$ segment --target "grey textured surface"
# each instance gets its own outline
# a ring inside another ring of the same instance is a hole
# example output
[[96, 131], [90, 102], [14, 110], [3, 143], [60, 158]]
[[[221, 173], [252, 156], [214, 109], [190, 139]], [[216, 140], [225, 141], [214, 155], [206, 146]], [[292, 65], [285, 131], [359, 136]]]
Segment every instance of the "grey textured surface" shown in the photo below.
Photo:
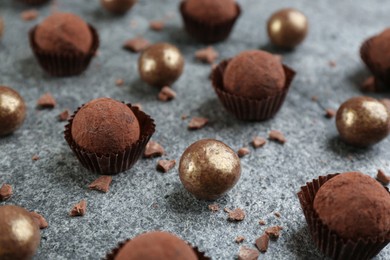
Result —
[[[30, 28], [50, 13], [50, 5], [39, 8], [40, 18], [34, 22], [23, 22], [19, 16], [20, 12], [29, 8], [10, 0], [1, 0], [0, 13], [6, 20], [6, 33], [0, 44], [0, 83], [17, 89], [27, 102], [28, 116], [23, 126], [11, 136], [0, 139], [0, 183], [10, 183], [14, 188], [14, 196], [8, 201], [0, 204], [16, 204], [42, 213], [49, 222], [49, 228], [42, 231], [42, 242], [35, 259], [100, 259], [119, 242], [145, 231], [159, 229], [173, 232], [200, 248], [214, 259], [234, 259], [240, 246], [233, 242], [238, 234], [246, 237], [245, 245], [253, 247], [253, 243], [268, 225], [282, 225], [284, 229], [279, 240], [270, 244], [269, 251], [260, 259], [317, 259], [321, 257], [308, 235], [307, 227], [296, 194], [304, 183], [320, 175], [351, 170], [358, 170], [374, 176], [378, 167], [389, 171], [389, 139], [369, 149], [357, 150], [341, 143], [337, 137], [334, 121], [323, 118], [324, 110], [309, 98], [316, 94], [322, 107], [335, 109], [347, 98], [361, 94], [357, 86], [368, 74], [360, 60], [358, 52], [361, 43], [365, 38], [378, 32], [388, 25], [390, 2], [381, 0], [312, 1], [308, 0], [287, 1], [241, 0], [243, 13], [228, 41], [215, 45], [222, 58], [230, 57], [245, 49], [264, 48], [274, 52], [269, 46], [265, 30], [266, 19], [278, 8], [293, 6], [303, 11], [310, 18], [310, 33], [305, 43], [293, 52], [283, 54], [285, 62], [298, 73], [283, 107], [276, 118], [262, 123], [247, 123], [236, 120], [224, 111], [208, 81], [209, 67], [194, 60], [195, 51], [204, 46], [195, 42], [183, 32], [181, 18], [177, 11], [178, 0], [140, 1], [130, 13], [122, 17], [112, 17], [101, 10], [98, 1], [74, 1], [58, 0], [58, 9], [77, 13], [97, 28], [101, 39], [100, 55], [94, 59], [88, 71], [79, 77], [54, 79], [43, 72], [35, 60], [29, 47], [27, 33]], [[131, 170], [115, 176], [109, 193], [103, 194], [88, 190], [87, 185], [98, 176], [83, 169], [63, 139], [64, 123], [57, 122], [56, 116], [65, 108], [75, 109], [84, 102], [102, 95], [135, 103], [140, 102], [157, 123], [157, 131], [153, 138], [166, 148], [166, 158], [178, 160], [186, 147], [200, 138], [216, 138], [236, 149], [248, 144], [254, 135], [266, 137], [270, 129], [283, 130], [288, 140], [284, 146], [271, 142], [242, 159], [242, 178], [234, 189], [217, 202], [222, 207], [242, 207], [247, 213], [246, 219], [239, 223], [229, 223], [225, 212], [212, 213], [207, 209], [208, 202], [198, 201], [184, 190], [178, 178], [177, 168], [164, 175], [155, 170], [157, 159], [142, 159]], [[162, 103], [156, 100], [157, 90], [140, 82], [137, 71], [138, 55], [125, 52], [121, 48], [122, 42], [136, 35], [142, 35], [153, 42], [167, 41], [179, 46], [186, 58], [185, 72], [173, 87], [178, 93], [177, 99], [169, 103]], [[210, 124], [202, 130], [190, 132], [186, 129], [188, 120], [183, 121], [179, 118], [183, 113], [193, 116], [202, 116], [210, 118]], [[55, 109], [38, 111], [35, 106], [38, 97], [49, 90], [59, 102]], [[88, 200], [87, 214], [79, 219], [67, 216], [73, 204], [82, 199]], [[174, 14], [163, 31], [158, 33], [148, 30], [148, 22], [153, 19], [161, 19], [168, 14]], [[386, 247], [376, 259], [390, 259], [390, 248]], [[117, 78], [125, 78], [126, 86], [119, 88], [114, 85]], [[42, 158], [35, 162], [30, 159], [36, 153]], [[266, 220], [267, 226], [258, 225], [260, 219]], [[131, 28], [130, 21], [136, 21], [137, 28]], [[331, 60], [338, 64], [333, 68], [328, 65]], [[274, 216], [275, 210], [283, 216], [279, 219]]]

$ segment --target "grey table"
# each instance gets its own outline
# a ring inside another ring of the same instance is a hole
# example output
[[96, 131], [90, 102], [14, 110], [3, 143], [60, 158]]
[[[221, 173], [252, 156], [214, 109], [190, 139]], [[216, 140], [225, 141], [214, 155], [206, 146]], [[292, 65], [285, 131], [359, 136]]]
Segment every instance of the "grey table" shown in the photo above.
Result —
[[[100, 259], [121, 241], [146, 231], [159, 229], [175, 233], [201, 249], [214, 259], [233, 259], [237, 254], [240, 246], [233, 241], [239, 234], [246, 237], [244, 245], [252, 247], [255, 240], [270, 225], [282, 225], [284, 229], [278, 241], [270, 244], [269, 251], [260, 257], [266, 259], [318, 259], [322, 257], [313, 244], [296, 195], [301, 185], [313, 178], [330, 173], [357, 170], [375, 176], [378, 167], [390, 172], [388, 160], [390, 139], [366, 150], [357, 150], [342, 143], [337, 137], [334, 121], [323, 117], [324, 108], [338, 108], [340, 103], [352, 96], [363, 95], [357, 87], [368, 74], [359, 57], [358, 50], [363, 40], [389, 26], [388, 10], [390, 2], [381, 0], [312, 1], [308, 0], [287, 1], [241, 0], [243, 13], [228, 41], [214, 46], [219, 52], [221, 59], [233, 56], [242, 50], [259, 48], [278, 53], [268, 43], [265, 28], [267, 18], [277, 9], [293, 6], [303, 11], [310, 18], [310, 33], [304, 44], [292, 52], [282, 53], [285, 63], [294, 68], [298, 73], [283, 107], [274, 119], [261, 123], [247, 123], [236, 120], [223, 109], [211, 87], [208, 77], [210, 67], [193, 60], [195, 51], [205, 46], [194, 42], [182, 29], [181, 18], [177, 11], [178, 1], [171, 0], [147, 1], [141, 0], [130, 13], [122, 17], [114, 17], [102, 11], [98, 1], [57, 1], [59, 10], [74, 12], [98, 28], [101, 40], [100, 55], [94, 59], [88, 71], [80, 76], [68, 78], [52, 78], [42, 71], [33, 56], [28, 43], [28, 30], [52, 12], [50, 4], [39, 8], [40, 18], [32, 22], [21, 21], [19, 13], [29, 8], [10, 0], [1, 0], [0, 13], [6, 20], [6, 33], [0, 44], [0, 83], [17, 89], [25, 99], [29, 114], [23, 126], [11, 136], [0, 139], [0, 183], [10, 183], [14, 188], [14, 197], [0, 204], [16, 204], [42, 213], [49, 222], [49, 227], [42, 231], [42, 240], [35, 259]], [[242, 159], [242, 177], [236, 187], [224, 197], [216, 201], [222, 207], [242, 207], [248, 214], [243, 222], [229, 223], [225, 212], [211, 213], [206, 202], [196, 200], [183, 188], [178, 177], [177, 167], [164, 175], [155, 170], [157, 159], [142, 159], [131, 169], [114, 177], [110, 192], [105, 194], [89, 190], [86, 186], [99, 176], [83, 169], [63, 139], [64, 124], [57, 121], [56, 117], [65, 107], [73, 110], [83, 103], [102, 95], [135, 103], [140, 102], [146, 111], [157, 121], [157, 133], [152, 137], [166, 148], [166, 158], [178, 160], [187, 146], [202, 138], [215, 138], [223, 141], [234, 149], [247, 145], [255, 134], [265, 137], [272, 128], [283, 131], [289, 141], [284, 145], [271, 142]], [[158, 91], [140, 81], [137, 70], [138, 55], [125, 52], [121, 48], [123, 41], [140, 34], [153, 42], [171, 42], [180, 48], [186, 59], [185, 72], [173, 86], [179, 96], [170, 103], [161, 103], [156, 98]], [[210, 124], [202, 130], [190, 132], [186, 128], [188, 121], [179, 119], [183, 113], [193, 116], [202, 116], [210, 119]], [[59, 102], [53, 110], [36, 110], [36, 101], [44, 92], [51, 92]], [[86, 199], [88, 203], [87, 214], [80, 218], [70, 218], [68, 214], [72, 206], [81, 199]], [[150, 20], [161, 19], [174, 13], [163, 32], [149, 31], [148, 26]], [[390, 248], [386, 247], [376, 259], [390, 259]], [[114, 81], [122, 77], [126, 84], [117, 88]], [[30, 157], [37, 153], [41, 159], [33, 163]], [[310, 100], [314, 95], [319, 97], [319, 104]], [[267, 222], [266, 226], [258, 225], [260, 218]], [[335, 68], [329, 65], [330, 60], [336, 62]], [[274, 216], [276, 211], [281, 213], [281, 219]]]

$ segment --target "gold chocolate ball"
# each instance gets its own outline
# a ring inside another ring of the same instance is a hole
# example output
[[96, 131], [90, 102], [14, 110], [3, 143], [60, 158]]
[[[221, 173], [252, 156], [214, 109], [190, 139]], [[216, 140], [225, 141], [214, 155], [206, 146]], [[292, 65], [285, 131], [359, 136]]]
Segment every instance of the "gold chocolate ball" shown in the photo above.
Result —
[[2, 37], [4, 30], [4, 22], [1, 16], [0, 19], [0, 39]]
[[133, 5], [138, 1], [136, 0], [101, 0], [101, 5], [108, 11], [115, 14], [123, 14], [133, 7]]
[[368, 97], [355, 97], [348, 100], [341, 105], [337, 112], [336, 119], [336, 125], [342, 140], [352, 145], [360, 147], [365, 147], [379, 142], [389, 134], [390, 128], [390, 112], [384, 104], [374, 98]]
[[24, 101], [17, 91], [5, 86], [0, 86], [0, 136], [8, 135], [20, 127], [24, 121], [26, 113], [26, 107]]
[[22, 259], [20, 260], [31, 259], [35, 253], [40, 243], [40, 232], [38, 226], [31, 216], [29, 212], [23, 208], [11, 205], [0, 206], [0, 259], [5, 260]]
[[182, 55], [178, 48], [170, 44], [166, 43], [158, 43], [151, 46], [144, 50], [140, 56], [138, 63], [138, 67], [141, 78], [150, 85], [154, 86], [159, 87], [169, 86], [177, 80], [182, 73], [184, 66], [184, 60]]
[[185, 188], [197, 198], [205, 200], [214, 200], [222, 196], [232, 188], [233, 188], [240, 178], [241, 172], [241, 166], [240, 161], [236, 153], [228, 146], [222, 142], [212, 139], [204, 139], [196, 142], [189, 146], [184, 152], [181, 158], [179, 168], [179, 173], [180, 179]]
[[302, 42], [305, 38], [307, 34], [308, 30], [308, 23], [307, 19], [305, 15], [299, 11], [291, 8], [287, 8], [278, 11], [271, 16], [268, 21], [267, 25], [267, 29], [269, 37], [272, 43], [278, 47], [290, 49], [293, 48]]

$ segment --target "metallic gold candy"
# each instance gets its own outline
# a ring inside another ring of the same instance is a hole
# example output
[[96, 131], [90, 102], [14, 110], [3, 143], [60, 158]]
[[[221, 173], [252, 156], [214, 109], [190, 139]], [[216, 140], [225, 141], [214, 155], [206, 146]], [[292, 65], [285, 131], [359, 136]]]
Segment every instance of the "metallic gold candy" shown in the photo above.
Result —
[[232, 188], [233, 188], [239, 179], [241, 174], [241, 168], [240, 161], [236, 153], [228, 146], [222, 142], [212, 139], [205, 139], [195, 142], [186, 149], [181, 158], [179, 168], [179, 173], [180, 179], [185, 188], [197, 198], [205, 200], [214, 200], [222, 196]]
[[26, 107], [24, 101], [18, 92], [8, 87], [0, 86], [0, 136], [8, 135], [17, 129], [21, 126], [25, 118], [26, 112]]
[[348, 100], [341, 105], [337, 112], [336, 119], [336, 125], [342, 140], [352, 145], [360, 147], [365, 147], [379, 142], [383, 139], [388, 136], [390, 129], [390, 113], [386, 106], [374, 98], [366, 97], [355, 97]]
[[307, 34], [308, 30], [308, 23], [307, 19], [305, 15], [299, 11], [291, 8], [287, 8], [278, 11], [272, 15], [269, 19], [267, 24], [267, 28], [268, 34], [270, 39], [273, 44], [279, 47], [288, 49], [293, 48], [302, 42], [305, 38]]
[[115, 14], [123, 14], [133, 7], [133, 5], [138, 1], [136, 0], [101, 0], [101, 5], [108, 11]]
[[150, 85], [154, 86], [159, 87], [169, 86], [177, 80], [182, 73], [184, 66], [184, 60], [182, 55], [178, 48], [170, 44], [166, 43], [158, 43], [153, 45], [148, 48], [141, 54], [138, 62], [138, 66], [140, 77], [146, 82]]

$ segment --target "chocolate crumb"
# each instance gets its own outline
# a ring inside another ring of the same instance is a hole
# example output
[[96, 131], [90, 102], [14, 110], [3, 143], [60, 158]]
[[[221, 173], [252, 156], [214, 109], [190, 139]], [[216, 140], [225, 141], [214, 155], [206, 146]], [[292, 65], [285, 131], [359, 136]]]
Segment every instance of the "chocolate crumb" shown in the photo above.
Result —
[[201, 61], [206, 63], [213, 64], [218, 57], [219, 55], [212, 46], [209, 46], [206, 48], [198, 50], [195, 54], [195, 58]]
[[70, 114], [69, 110], [65, 109], [67, 110], [65, 110], [58, 115], [58, 119], [60, 122], [67, 121], [69, 118]]
[[155, 31], [160, 31], [164, 29], [165, 25], [166, 24], [162, 21], [161, 21], [155, 20], [157, 21], [151, 21], [149, 25], [150, 29], [154, 30]]
[[274, 212], [274, 215], [278, 218], [282, 217], [280, 216], [282, 215], [278, 212]]
[[272, 239], [278, 239], [280, 235], [280, 232], [283, 228], [280, 226], [272, 226], [274, 227], [270, 227], [265, 230], [265, 233]]
[[265, 145], [266, 144], [266, 140], [264, 138], [256, 136], [256, 137], [253, 138], [251, 144], [252, 142], [252, 146], [256, 149], [257, 148], [259, 148]]
[[148, 158], [159, 157], [166, 153], [165, 152], [164, 148], [158, 143], [154, 141], [149, 141], [146, 146], [144, 153], [144, 158]]
[[325, 110], [325, 117], [330, 119], [334, 117], [336, 115], [336, 111], [333, 109], [328, 108], [328, 109]]
[[286, 142], [286, 138], [284, 137], [283, 133], [277, 130], [271, 130], [269, 134], [269, 139], [273, 141], [280, 142], [278, 143], [284, 144]]
[[245, 237], [243, 236], [237, 236], [235, 239], [235, 241], [237, 244], [242, 243], [245, 239]]
[[383, 170], [379, 169], [376, 177], [378, 181], [380, 181], [382, 184], [387, 185], [390, 183], [390, 176], [387, 175]]
[[117, 79], [116, 78], [115, 85], [119, 87], [124, 85], [124, 80], [122, 79]]
[[258, 250], [250, 248], [243, 246], [239, 249], [238, 260], [257, 260], [260, 254]]
[[376, 85], [375, 78], [373, 76], [369, 76], [362, 84], [360, 90], [363, 92], [378, 92], [378, 89]]
[[162, 88], [158, 95], [158, 98], [159, 100], [164, 102], [169, 101], [175, 98], [176, 96], [176, 92], [171, 89], [170, 87], [166, 86]]
[[11, 185], [7, 184], [3, 184], [0, 189], [0, 201], [4, 201], [9, 199], [13, 194], [13, 190]]
[[110, 185], [112, 181], [112, 176], [104, 175], [102, 176], [101, 176], [91, 183], [88, 187], [90, 189], [100, 191], [106, 193], [109, 191]]
[[266, 224], [265, 220], [260, 220], [259, 223], [259, 225], [266, 225]]
[[48, 227], [48, 224], [46, 220], [43, 216], [36, 212], [32, 211], [30, 212], [31, 216], [36, 223], [40, 229], [44, 229]]
[[336, 65], [336, 62], [331, 60], [330, 62], [329, 60], [329, 66], [332, 67], [336, 67], [337, 63]]
[[142, 105], [140, 103], [136, 103], [131, 106], [133, 107], [137, 107], [141, 112], [142, 109]]
[[317, 102], [318, 100], [318, 96], [312, 96], [311, 99], [312, 101]]
[[267, 251], [269, 243], [269, 236], [265, 233], [262, 235], [257, 239], [256, 240], [255, 244], [259, 251], [263, 253]]
[[241, 158], [250, 153], [250, 151], [247, 147], [243, 147], [241, 148], [237, 151], [237, 155]]
[[137, 37], [126, 41], [123, 46], [124, 49], [129, 51], [137, 53], [142, 51], [144, 50], [152, 44], [147, 40], [141, 37]]
[[181, 117], [182, 120], [184, 120], [188, 118], [188, 115], [186, 114], [182, 114]]
[[228, 220], [231, 221], [240, 221], [244, 220], [245, 216], [245, 212], [240, 208], [237, 208], [233, 210], [231, 210], [227, 208], [223, 209], [228, 213]]
[[46, 93], [40, 97], [37, 102], [37, 107], [41, 109], [48, 108], [54, 108], [56, 105], [56, 101], [52, 95], [50, 94], [52, 93]]
[[36, 155], [33, 155], [31, 159], [34, 161], [36, 161], [40, 159], [39, 155], [35, 154]]
[[22, 20], [26, 21], [30, 21], [35, 20], [38, 16], [39, 14], [37, 10], [33, 9], [25, 11], [23, 11], [20, 16], [21, 16]]
[[176, 164], [176, 160], [159, 160], [156, 167], [158, 171], [165, 173], [174, 168]]
[[207, 118], [199, 117], [193, 117], [189, 123], [188, 125], [188, 129], [193, 130], [197, 130], [202, 128], [207, 124], [209, 120]]
[[74, 206], [70, 212], [70, 216], [72, 217], [79, 216], [84, 216], [86, 212], [86, 208], [87, 204], [85, 200], [81, 200], [78, 204], [74, 205]]
[[212, 211], [213, 212], [218, 212], [220, 209], [219, 205], [216, 203], [208, 205], [208, 209]]

